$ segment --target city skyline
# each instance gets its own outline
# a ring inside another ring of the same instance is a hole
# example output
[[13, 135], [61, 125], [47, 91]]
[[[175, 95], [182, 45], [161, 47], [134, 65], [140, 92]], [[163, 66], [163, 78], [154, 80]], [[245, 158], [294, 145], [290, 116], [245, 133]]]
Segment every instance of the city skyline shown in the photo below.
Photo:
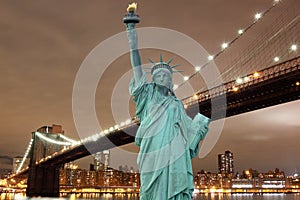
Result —
[[[2, 2], [0, 4], [0, 26], [3, 31], [0, 35], [0, 52], [1, 82], [0, 87], [3, 95], [0, 101], [2, 110], [0, 117], [2, 126], [0, 148], [0, 168], [4, 168], [12, 162], [11, 158], [15, 156], [23, 156], [31, 136], [31, 132], [42, 126], [50, 126], [54, 124], [62, 125], [68, 137], [79, 139], [72, 114], [72, 91], [76, 74], [81, 64], [91, 50], [101, 42], [113, 35], [125, 30], [122, 17], [126, 10], [127, 2], [121, 1], [108, 1], [86, 4], [79, 1], [74, 1], [71, 6], [68, 1], [63, 1], [58, 5], [52, 2]], [[300, 153], [297, 149], [299, 138], [300, 120], [298, 116], [300, 112], [300, 101], [294, 101], [289, 103], [279, 105], [227, 118], [221, 136], [212, 151], [203, 159], [196, 158], [193, 162], [194, 172], [203, 169], [209, 171], [216, 171], [216, 155], [228, 149], [235, 153], [237, 164], [241, 168], [252, 168], [263, 171], [272, 166], [277, 167], [291, 174], [296, 170], [300, 171]], [[178, 1], [155, 1], [151, 2], [139, 1], [138, 13], [141, 17], [141, 22], [137, 27], [163, 27], [179, 31], [198, 41], [210, 54], [218, 51], [221, 43], [234, 37], [238, 29], [247, 25], [252, 22], [254, 13], [264, 10], [271, 6], [273, 1], [236, 1], [232, 0], [224, 2], [215, 0], [208, 2], [192, 2], [188, 4]], [[103, 87], [109, 85], [114, 86], [120, 77], [130, 69], [129, 58], [128, 54], [120, 56], [105, 73], [100, 81], [95, 99], [98, 119], [102, 127], [108, 128], [115, 124], [112, 114], [111, 102], [112, 88]], [[256, 24], [256, 32], [249, 33], [248, 40], [254, 40], [263, 34], [270, 18], [279, 16], [282, 8], [294, 12], [300, 3], [294, 0], [283, 0], [276, 9], [269, 13], [263, 21]], [[138, 150], [132, 143], [123, 148], [128, 152], [134, 152], [132, 156], [125, 159], [132, 165], [136, 163], [136, 154]], [[112, 149], [112, 161], [114, 166], [119, 166], [118, 161], [124, 162], [124, 155], [119, 151]], [[158, 58], [159, 52], [142, 52], [142, 56], [145, 61], [147, 57]], [[175, 55], [174, 63], [188, 64], [185, 60]], [[164, 57], [168, 58], [172, 56], [169, 52], [163, 52]], [[167, 8], [164, 12], [157, 12], [158, 7]], [[119, 101], [129, 101], [120, 94]], [[230, 55], [224, 61], [230, 63]], [[82, 161], [82, 165], [86, 165], [88, 161]]]

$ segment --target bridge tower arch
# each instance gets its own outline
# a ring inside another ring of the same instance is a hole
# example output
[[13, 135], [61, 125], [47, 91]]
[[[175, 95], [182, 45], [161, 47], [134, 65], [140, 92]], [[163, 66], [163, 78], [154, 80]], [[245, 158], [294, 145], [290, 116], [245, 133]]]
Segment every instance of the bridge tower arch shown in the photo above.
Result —
[[26, 194], [29, 197], [39, 197], [37, 196], [46, 197], [59, 197], [59, 170], [63, 165], [56, 166], [43, 164], [39, 164], [40, 161], [45, 159], [53, 154], [63, 148], [63, 146], [56, 144], [51, 143], [41, 139], [39, 136], [41, 135], [46, 137], [57, 141], [61, 140], [59, 135], [64, 133], [60, 125], [53, 125], [52, 127], [46, 126], [39, 128], [36, 132], [32, 132], [32, 137], [33, 141], [30, 155], [30, 159], [28, 176]]

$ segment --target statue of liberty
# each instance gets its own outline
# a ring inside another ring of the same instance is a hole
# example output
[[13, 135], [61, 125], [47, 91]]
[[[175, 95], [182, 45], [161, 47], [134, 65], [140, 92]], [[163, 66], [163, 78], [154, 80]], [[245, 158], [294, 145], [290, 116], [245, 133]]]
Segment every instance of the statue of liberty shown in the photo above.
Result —
[[160, 61], [156, 63], [150, 60], [153, 64], [151, 71], [152, 81], [148, 83], [145, 73], [142, 68], [140, 54], [138, 48], [138, 42], [137, 33], [135, 29], [135, 24], [139, 22], [139, 16], [134, 14], [135, 8], [135, 4], [130, 4], [127, 10], [129, 13], [125, 15], [123, 20], [126, 25], [130, 49], [130, 57], [134, 75], [130, 83], [129, 90], [136, 105], [136, 115], [140, 120], [140, 125], [136, 134], [135, 143], [140, 149], [137, 162], [140, 172], [141, 185], [140, 190], [140, 200], [191, 200], [194, 187], [191, 159], [198, 155], [200, 141], [206, 136], [210, 119], [198, 113], [193, 120], [186, 114], [183, 103], [174, 95], [172, 78], [175, 66], [170, 65], [171, 61], [164, 62], [161, 55]]

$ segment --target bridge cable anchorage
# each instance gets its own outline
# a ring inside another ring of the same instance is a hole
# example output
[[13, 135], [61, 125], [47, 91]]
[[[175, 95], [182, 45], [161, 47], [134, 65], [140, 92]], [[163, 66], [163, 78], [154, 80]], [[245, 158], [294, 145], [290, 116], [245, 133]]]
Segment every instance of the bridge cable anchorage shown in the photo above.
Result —
[[[208, 57], [208, 61], [199, 68], [202, 69], [203, 69], [208, 66], [211, 62], [218, 57], [223, 53], [230, 48], [233, 43], [235, 42], [250, 29], [267, 14], [280, 3], [279, 2], [278, 0], [275, 0], [270, 7], [269, 7], [264, 11], [260, 13], [256, 13], [254, 17], [255, 17], [254, 21], [244, 29], [239, 29], [238, 34], [236, 37], [229, 42], [224, 43], [220, 46], [222, 46], [222, 49], [214, 55], [209, 55]], [[175, 90], [187, 83], [191, 78], [195, 77], [195, 75], [201, 70], [195, 70], [195, 71], [192, 75], [188, 76], [185, 76], [184, 80], [182, 83], [178, 84], [176, 84], [176, 88], [173, 89]], [[226, 43], [226, 48], [225, 46]]]
[[65, 142], [59, 141], [49, 138], [45, 136], [41, 133], [39, 132], [35, 132], [37, 136], [41, 139], [51, 143], [54, 144], [65, 146], [70, 146], [74, 143], [70, 142]]
[[32, 138], [29, 143], [26, 151], [21, 162], [21, 163], [16, 171], [16, 174], [18, 174], [21, 170], [22, 169], [26, 159], [28, 156], [32, 146], [33, 140]]

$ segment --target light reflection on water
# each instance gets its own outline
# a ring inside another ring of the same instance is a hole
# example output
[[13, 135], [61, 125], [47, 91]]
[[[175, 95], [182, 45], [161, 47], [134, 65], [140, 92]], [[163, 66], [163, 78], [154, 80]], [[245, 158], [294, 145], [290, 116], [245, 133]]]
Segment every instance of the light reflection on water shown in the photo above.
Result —
[[[2, 193], [0, 197], [0, 200], [90, 200], [96, 200], [94, 199], [101, 200], [138, 200], [139, 198], [137, 194], [81, 194], [72, 194], [67, 197], [55, 198], [27, 198], [24, 194]], [[216, 194], [201, 194], [194, 197], [193, 200], [300, 200], [300, 194], [220, 194], [214, 193]]]
[[45, 197], [41, 198], [42, 197], [34, 198], [29, 198], [24, 195], [26, 194], [16, 193], [2, 193], [0, 197], [0, 200], [90, 200], [88, 199], [96, 200], [94, 199], [101, 200], [139, 200], [139, 196], [136, 194], [71, 194], [66, 197], [54, 198]]

